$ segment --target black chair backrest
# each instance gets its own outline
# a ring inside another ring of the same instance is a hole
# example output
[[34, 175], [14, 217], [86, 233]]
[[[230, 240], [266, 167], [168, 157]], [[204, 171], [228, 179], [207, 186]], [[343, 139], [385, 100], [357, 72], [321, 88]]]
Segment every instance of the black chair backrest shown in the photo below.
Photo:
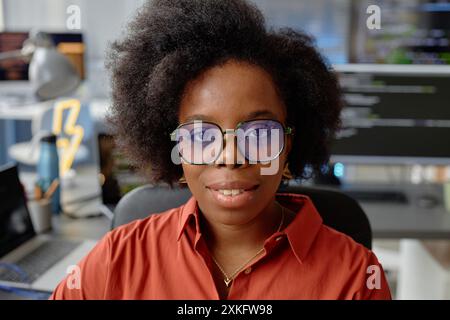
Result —
[[[365, 213], [356, 200], [340, 192], [332, 190], [318, 188], [299, 186], [282, 186], [278, 191], [305, 195], [310, 197], [326, 225], [349, 236], [355, 241], [365, 246], [366, 248], [371, 249], [372, 245], [372, 234], [369, 221]], [[162, 186], [156, 186], [146, 185], [135, 189], [125, 195], [120, 201], [115, 209], [112, 224], [112, 228], [125, 224], [134, 220], [144, 218], [153, 213], [159, 213], [174, 208], [178, 207], [185, 203], [192, 195], [188, 188], [178, 188], [172, 189]]]
[[321, 216], [324, 224], [351, 237], [355, 241], [370, 249], [372, 248], [372, 232], [369, 220], [364, 211], [356, 200], [345, 194], [339, 191], [313, 187], [297, 186], [288, 186], [279, 188], [279, 192], [285, 192], [299, 194], [303, 194], [309, 197], [312, 201], [317, 210]]
[[114, 210], [114, 215], [111, 228], [114, 228], [128, 223], [137, 219], [144, 218], [152, 214], [163, 212], [172, 208], [175, 208], [180, 206], [187, 202], [192, 195], [188, 188], [178, 188], [170, 189], [169, 187], [161, 186], [144, 185], [130, 191], [121, 199]]

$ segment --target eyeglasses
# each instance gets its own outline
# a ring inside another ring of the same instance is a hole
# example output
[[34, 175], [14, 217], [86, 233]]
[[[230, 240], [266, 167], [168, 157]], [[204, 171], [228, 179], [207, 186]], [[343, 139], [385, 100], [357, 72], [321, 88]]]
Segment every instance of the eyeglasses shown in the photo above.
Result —
[[205, 121], [195, 121], [181, 124], [170, 134], [171, 140], [177, 142], [178, 153], [184, 161], [190, 164], [210, 164], [216, 161], [223, 150], [224, 138], [225, 134], [233, 134], [236, 136], [238, 151], [251, 163], [269, 162], [277, 158], [282, 152], [284, 148], [285, 142], [284, 136], [294, 134], [294, 129], [290, 127], [286, 127], [277, 120], [267, 119], [257, 119], [240, 122], [235, 129], [228, 129], [224, 130], [218, 125], [214, 123]]

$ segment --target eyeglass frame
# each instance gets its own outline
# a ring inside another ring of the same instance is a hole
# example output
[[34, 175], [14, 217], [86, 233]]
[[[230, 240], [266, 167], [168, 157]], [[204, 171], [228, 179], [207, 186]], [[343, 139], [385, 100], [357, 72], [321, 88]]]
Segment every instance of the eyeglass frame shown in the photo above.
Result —
[[[226, 133], [232, 134], [236, 137], [236, 133], [239, 128], [244, 124], [249, 122], [258, 121], [264, 121], [264, 120], [276, 122], [280, 125], [283, 129], [284, 136], [289, 135], [294, 135], [295, 131], [295, 128], [289, 126], [285, 126], [282, 122], [274, 119], [266, 118], [257, 118], [259, 119], [254, 119], [242, 121], [238, 123], [234, 129], [227, 129], [223, 130], [221, 126], [216, 123], [210, 121], [200, 120], [195, 120], [179, 124], [173, 131], [170, 135], [171, 141], [177, 141], [176, 136], [177, 130], [186, 125], [198, 123], [206, 123], [211, 124], [219, 128], [222, 134], [222, 139], [221, 148], [222, 150], [214, 160], [208, 163], [192, 163], [188, 161], [180, 154], [180, 157], [190, 165], [209, 165], [217, 161], [222, 153], [224, 148], [223, 145], [224, 145], [225, 137]], [[267, 161], [272, 161], [276, 159], [280, 156], [283, 151], [285, 147], [285, 140], [283, 140], [283, 146], [276, 156], [272, 159]], [[241, 154], [241, 152], [237, 144], [236, 146], [239, 152], [247, 161], [251, 161]], [[260, 163], [264, 161], [256, 162], [254, 163]]]

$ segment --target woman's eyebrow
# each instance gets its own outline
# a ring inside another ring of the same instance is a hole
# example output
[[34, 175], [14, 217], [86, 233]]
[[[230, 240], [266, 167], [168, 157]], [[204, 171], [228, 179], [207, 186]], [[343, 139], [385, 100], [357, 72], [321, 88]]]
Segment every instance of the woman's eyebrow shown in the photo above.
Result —
[[207, 116], [200, 114], [196, 114], [189, 116], [185, 118], [183, 122], [190, 122], [198, 120], [205, 121], [209, 121], [213, 120], [211, 119]]
[[277, 118], [277, 116], [272, 112], [268, 110], [258, 110], [250, 113], [246, 116], [246, 119], [249, 120], [259, 117], [263, 117], [273, 118]]
[[[277, 116], [272, 112], [268, 110], [258, 110], [250, 113], [246, 115], [245, 120], [249, 120], [260, 117], [277, 118]], [[183, 122], [190, 122], [198, 120], [204, 121], [208, 121], [215, 122], [211, 118], [205, 115], [199, 114], [195, 114], [185, 118]]]

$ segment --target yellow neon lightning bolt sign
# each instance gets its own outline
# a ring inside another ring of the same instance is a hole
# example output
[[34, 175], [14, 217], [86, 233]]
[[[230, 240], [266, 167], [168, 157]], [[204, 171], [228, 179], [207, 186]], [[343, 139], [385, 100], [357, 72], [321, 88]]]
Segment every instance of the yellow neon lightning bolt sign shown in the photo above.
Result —
[[[55, 107], [53, 113], [53, 132], [57, 137], [58, 135], [57, 146], [62, 152], [60, 152], [60, 161], [59, 165], [61, 178], [70, 169], [73, 163], [75, 155], [81, 143], [84, 133], [84, 129], [80, 125], [76, 125], [80, 110], [81, 104], [79, 100], [75, 99], [71, 99], [58, 102]], [[70, 140], [64, 137], [59, 137], [63, 128], [63, 111], [69, 108], [69, 114], [64, 125], [64, 132], [67, 136], [71, 136]]]

